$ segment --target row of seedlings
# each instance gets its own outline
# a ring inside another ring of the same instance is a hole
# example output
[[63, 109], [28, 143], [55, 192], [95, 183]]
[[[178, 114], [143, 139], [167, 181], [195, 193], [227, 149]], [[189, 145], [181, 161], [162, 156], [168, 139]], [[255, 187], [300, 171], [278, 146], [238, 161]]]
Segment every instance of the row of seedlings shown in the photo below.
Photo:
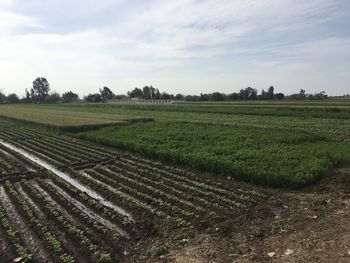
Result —
[[46, 183], [50, 185], [50, 184], [63, 194], [68, 195], [80, 202], [84, 205], [89, 208], [97, 214], [111, 222], [118, 227], [122, 229], [132, 237], [135, 237], [136, 231], [135, 227], [135, 223], [128, 216], [124, 215], [113, 209], [104, 205], [98, 200], [89, 196], [84, 192], [79, 190], [69, 183], [62, 179], [56, 176], [50, 176], [51, 182]]
[[115, 259], [114, 255], [112, 255], [110, 247], [107, 250], [100, 245], [97, 237], [89, 235], [89, 233], [83, 229], [77, 226], [73, 221], [69, 219], [57, 208], [56, 204], [48, 200], [37, 188], [33, 186], [32, 182], [28, 181], [21, 182], [22, 189], [26, 192], [30, 199], [34, 200], [40, 209], [50, 216], [50, 218], [55, 226], [57, 225], [62, 231], [66, 233], [68, 239], [71, 239], [74, 243], [82, 248], [84, 252], [82, 252], [84, 258], [84, 253], [91, 260], [95, 262], [113, 262]]
[[57, 238], [55, 234], [53, 234], [48, 226], [44, 223], [39, 220], [36, 214], [33, 209], [29, 206], [28, 202], [19, 194], [13, 185], [10, 181], [5, 181], [6, 190], [10, 197], [13, 201], [17, 208], [21, 213], [28, 223], [30, 227], [34, 230], [41, 239], [47, 241], [45, 243], [52, 252], [57, 262], [71, 263], [75, 262], [75, 258], [70, 254], [68, 252], [64, 247], [61, 241]]
[[116, 175], [112, 173], [107, 175], [98, 170], [93, 169], [89, 169], [82, 172], [99, 183], [104, 185], [132, 198], [138, 202], [138, 203], [142, 203], [152, 207], [153, 210], [161, 212], [162, 215], [166, 215], [169, 219], [174, 220], [177, 224], [182, 225], [189, 225], [191, 220], [196, 216], [193, 211], [179, 207], [171, 203], [166, 200], [159, 198], [159, 196], [154, 197], [150, 193], [146, 193], [145, 189], [142, 185], [133, 183], [134, 184], [130, 185], [130, 181], [127, 182], [116, 179]]
[[18, 233], [11, 223], [10, 219], [8, 217], [5, 209], [1, 203], [0, 204], [0, 227], [4, 230], [6, 237], [11, 243], [14, 248], [14, 250], [16, 253], [16, 258], [13, 259], [15, 260], [19, 260], [22, 262], [28, 262], [32, 261], [33, 257], [33, 256], [29, 251], [27, 247], [25, 246]]
[[[77, 200], [49, 181], [38, 179], [36, 187], [50, 199], [51, 199], [66, 210], [68, 213], [78, 219], [81, 224], [87, 229], [91, 229], [99, 238], [109, 240], [107, 241], [116, 244], [128, 235], [124, 231], [120, 230], [119, 227], [110, 222], [105, 220], [104, 218], [100, 216], [87, 206]], [[102, 221], [103, 223], [99, 222]]]
[[[162, 182], [161, 183], [185, 193], [184, 198], [187, 196], [201, 200], [207, 203], [209, 202], [217, 208], [222, 208], [224, 207], [232, 209], [243, 207], [249, 202], [253, 201], [253, 198], [237, 195], [231, 191], [227, 196], [221, 193], [224, 192], [210, 185], [193, 180], [193, 178], [189, 178], [181, 175], [177, 175], [167, 171], [164, 169], [162, 170], [151, 166], [138, 163], [124, 158], [125, 159], [116, 160], [115, 163], [114, 169], [119, 169], [121, 168], [127, 171], [132, 171], [132, 172], [150, 180]], [[191, 192], [191, 196], [187, 194]]]
[[234, 190], [241, 194], [245, 194], [247, 199], [254, 201], [254, 198], [265, 198], [266, 196], [262, 193], [252, 190], [232, 189], [228, 188], [224, 185], [216, 181], [210, 180], [210, 185], [205, 181], [204, 183], [201, 179], [203, 178], [197, 176], [191, 172], [185, 170], [177, 167], [167, 165], [158, 161], [151, 160], [138, 156], [134, 155], [130, 155], [127, 161], [131, 161], [131, 165], [139, 165], [144, 167], [147, 169], [153, 169], [159, 172], [165, 172], [165, 174], [175, 177], [179, 177], [182, 179], [190, 179], [195, 182], [198, 186], [202, 186], [208, 190], [214, 191], [216, 193], [222, 195], [231, 196], [236, 194], [232, 191]]

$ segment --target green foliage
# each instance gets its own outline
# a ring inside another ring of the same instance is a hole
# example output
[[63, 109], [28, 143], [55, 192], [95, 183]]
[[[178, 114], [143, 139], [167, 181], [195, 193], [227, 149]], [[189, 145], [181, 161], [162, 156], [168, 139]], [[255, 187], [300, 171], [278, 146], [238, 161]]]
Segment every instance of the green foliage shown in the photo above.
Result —
[[37, 77], [33, 82], [33, 87], [30, 92], [30, 95], [32, 102], [44, 102], [48, 95], [50, 90], [50, 86], [49, 83], [46, 78], [42, 77]]
[[80, 99], [79, 98], [78, 94], [71, 92], [73, 91], [69, 91], [62, 94], [62, 102], [65, 103], [69, 103], [76, 102]]
[[200, 170], [208, 171], [214, 174], [232, 176], [236, 178], [261, 184], [285, 187], [298, 187], [313, 182], [335, 165], [350, 160], [350, 147], [349, 143], [334, 142], [313, 134], [289, 131], [281, 129], [273, 129], [249, 127], [238, 127], [222, 125], [176, 122], [160, 122], [156, 123], [140, 124], [121, 127], [111, 127], [96, 131], [82, 133], [78, 136], [95, 142], [141, 153], [150, 157], [154, 157], [164, 161], [180, 164], [188, 165]]

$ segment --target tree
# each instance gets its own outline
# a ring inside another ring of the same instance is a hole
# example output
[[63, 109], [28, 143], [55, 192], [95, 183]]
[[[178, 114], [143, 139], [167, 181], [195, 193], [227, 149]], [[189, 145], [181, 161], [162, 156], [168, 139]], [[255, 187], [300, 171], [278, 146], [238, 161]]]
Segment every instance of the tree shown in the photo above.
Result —
[[211, 96], [210, 100], [213, 101], [225, 101], [226, 97], [227, 97], [226, 94], [224, 94], [219, 92], [215, 92], [211, 94]]
[[210, 98], [209, 94], [205, 93], [206, 94], [201, 93], [200, 96], [200, 101], [209, 101], [210, 99]]
[[299, 93], [298, 99], [302, 100], [306, 99], [306, 91], [302, 89], [301, 89]]
[[186, 97], [182, 94], [176, 94], [175, 97], [176, 100], [184, 100], [185, 98]]
[[25, 90], [25, 96], [22, 100], [23, 102], [28, 103], [32, 102], [31, 94], [26, 88]]
[[103, 88], [99, 90], [100, 92], [101, 98], [103, 102], [106, 102], [108, 100], [114, 99], [115, 96], [113, 92], [106, 86], [103, 87]]
[[286, 96], [282, 93], [278, 93], [274, 96], [279, 100], [283, 100], [285, 97]]
[[160, 93], [158, 89], [156, 89], [152, 86], [147, 86], [143, 87], [142, 94], [143, 92], [143, 98], [147, 100], [159, 99], [160, 97]]
[[136, 87], [134, 90], [130, 91], [127, 92], [129, 93], [127, 93], [130, 98], [143, 98], [143, 91], [140, 89]]
[[262, 88], [261, 96], [260, 96], [262, 100], [264, 100], [268, 99], [268, 92], [267, 92], [263, 89]]
[[20, 100], [16, 94], [15, 93], [11, 93], [13, 94], [9, 94], [6, 98], [6, 101], [9, 103], [13, 104], [21, 102], [20, 101]]
[[201, 99], [202, 98], [197, 95], [186, 95], [185, 97], [185, 101], [200, 101]]
[[313, 94], [310, 94], [306, 97], [310, 100], [320, 100], [327, 99], [328, 97], [328, 95], [324, 92], [326, 91], [322, 91], [318, 93], [311, 95]]
[[102, 101], [101, 95], [98, 93], [94, 93], [96, 94], [89, 94], [88, 96], [84, 97], [84, 100], [87, 102], [97, 103]]
[[272, 86], [270, 86], [268, 90], [267, 95], [269, 100], [273, 100], [274, 98], [274, 87]]
[[235, 92], [234, 92], [230, 94], [229, 93], [228, 98], [230, 100], [239, 100], [240, 98], [240, 94]]
[[250, 87], [246, 87], [248, 88], [242, 89], [240, 91], [240, 99], [243, 100], [252, 100], [257, 98], [257, 90]]
[[49, 83], [46, 78], [42, 77], [37, 77], [33, 82], [33, 87], [31, 90], [31, 97], [32, 101], [37, 102], [44, 102], [49, 93], [50, 89], [50, 87]]
[[79, 100], [79, 98], [78, 94], [71, 92], [73, 91], [69, 91], [62, 94], [62, 102], [65, 103], [70, 103], [75, 102]]
[[48, 103], [58, 103], [61, 99], [60, 95], [56, 92], [53, 92], [47, 96], [45, 100], [47, 104]]
[[167, 92], [162, 92], [160, 96], [160, 99], [165, 100], [169, 100], [174, 99], [174, 96], [171, 94], [165, 93]]
[[6, 95], [4, 94], [0, 91], [0, 103], [4, 103], [6, 100]]

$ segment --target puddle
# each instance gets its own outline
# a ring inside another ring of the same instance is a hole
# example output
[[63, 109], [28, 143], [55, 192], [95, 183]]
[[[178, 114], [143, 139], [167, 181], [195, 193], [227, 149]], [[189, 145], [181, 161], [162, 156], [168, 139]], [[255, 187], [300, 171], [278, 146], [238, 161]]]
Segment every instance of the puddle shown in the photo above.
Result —
[[[127, 233], [118, 227], [102, 217], [95, 213], [83, 204], [77, 200], [73, 198], [67, 193], [62, 189], [50, 181], [49, 184], [53, 187], [63, 196], [71, 203], [80, 210], [86, 214], [91, 218], [97, 221], [105, 226], [110, 229], [115, 231], [124, 236], [129, 237]], [[40, 187], [40, 191], [45, 191], [39, 186]], [[46, 191], [44, 195], [47, 195]], [[36, 187], [38, 188], [37, 184]]]
[[134, 221], [131, 214], [127, 212], [123, 209], [122, 208], [115, 205], [111, 202], [107, 200], [106, 200], [100, 195], [98, 193], [83, 185], [79, 182], [68, 175], [68, 174], [61, 171], [57, 169], [48, 163], [29, 153], [15, 146], [0, 139], [0, 144], [20, 154], [41, 166], [50, 171], [57, 176], [58, 176], [66, 181], [81, 191], [85, 192], [88, 195], [93, 198], [98, 200], [105, 206], [110, 208], [123, 215], [124, 216], [128, 217], [131, 221]]

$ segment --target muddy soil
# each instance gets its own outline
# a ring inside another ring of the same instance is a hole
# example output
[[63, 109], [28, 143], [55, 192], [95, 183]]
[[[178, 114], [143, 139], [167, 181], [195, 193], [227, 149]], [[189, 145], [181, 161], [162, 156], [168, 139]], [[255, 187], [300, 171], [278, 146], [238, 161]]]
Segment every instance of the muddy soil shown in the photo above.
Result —
[[[2, 204], [5, 208], [10, 221], [15, 229], [18, 231], [20, 238], [23, 240], [24, 244], [32, 254], [34, 254], [36, 258], [34, 259], [38, 262], [49, 262], [53, 260], [53, 257], [50, 256], [50, 252], [47, 251], [44, 245], [44, 241], [39, 238], [31, 229], [29, 226], [23, 219], [20, 212], [15, 209], [15, 207], [6, 193], [3, 187], [0, 185], [0, 195]], [[0, 257], [0, 262], [9, 262], [13, 261], [15, 255], [12, 251], [12, 255], [7, 248], [7, 246], [0, 247], [0, 255], [4, 255], [4, 257]]]
[[135, 262], [175, 262], [179, 263], [222, 262], [338, 262], [350, 262], [350, 167], [339, 169], [313, 186], [296, 191], [269, 189], [261, 189], [269, 196], [267, 200], [237, 214], [232, 213], [228, 219], [212, 220], [209, 228], [200, 230], [188, 229], [183, 231], [167, 232], [165, 228], [162, 238], [150, 238], [147, 242], [143, 241], [133, 246], [130, 252]]

